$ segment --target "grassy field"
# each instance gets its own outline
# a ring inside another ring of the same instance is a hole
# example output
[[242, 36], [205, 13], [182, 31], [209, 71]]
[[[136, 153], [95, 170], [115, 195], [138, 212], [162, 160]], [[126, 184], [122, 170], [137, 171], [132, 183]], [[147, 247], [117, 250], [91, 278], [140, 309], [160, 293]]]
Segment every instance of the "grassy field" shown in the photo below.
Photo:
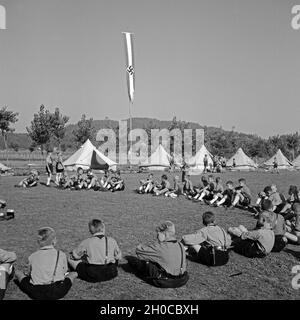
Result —
[[[145, 195], [139, 195], [133, 192], [143, 174], [124, 175], [127, 190], [118, 193], [86, 191], [63, 191], [41, 185], [31, 190], [14, 188], [20, 177], [0, 177], [0, 197], [7, 200], [9, 208], [15, 209], [17, 219], [0, 222], [0, 247], [9, 250], [15, 250], [18, 256], [17, 268], [25, 269], [28, 257], [36, 248], [35, 234], [38, 227], [51, 226], [57, 231], [58, 247], [67, 252], [88, 236], [87, 224], [90, 217], [99, 217], [106, 222], [107, 234], [116, 238], [123, 252], [123, 256], [134, 254], [136, 245], [142, 242], [152, 241], [155, 237], [154, 228], [157, 224], [166, 219], [172, 220], [176, 225], [178, 237], [201, 227], [201, 214], [210, 207], [188, 201], [183, 198], [175, 199]], [[226, 266], [211, 268], [192, 262], [187, 262], [190, 279], [186, 286], [178, 289], [159, 289], [152, 287], [137, 278], [126, 269], [126, 260], [122, 260], [118, 277], [112, 281], [100, 284], [89, 284], [77, 279], [65, 299], [213, 299], [300, 299], [300, 293], [291, 287], [292, 274], [291, 270], [294, 265], [300, 264], [300, 247], [289, 245], [284, 252], [274, 253], [263, 259], [248, 259], [231, 252], [229, 262]], [[242, 176], [246, 178], [254, 195], [266, 185], [273, 182], [277, 184], [281, 192], [287, 193], [288, 185], [293, 184], [300, 186], [300, 172], [287, 172], [278, 174], [263, 173], [225, 173], [221, 175], [224, 182], [229, 179], [235, 181]], [[221, 226], [226, 227], [243, 224], [249, 228], [254, 227], [255, 221], [250, 215], [237, 209], [225, 211], [221, 208], [213, 209]], [[11, 281], [5, 299], [28, 299]], [[198, 181], [200, 177], [193, 177], [194, 182]], [[241, 271], [241, 275], [229, 277]], [[46, 181], [46, 176], [40, 179]]]

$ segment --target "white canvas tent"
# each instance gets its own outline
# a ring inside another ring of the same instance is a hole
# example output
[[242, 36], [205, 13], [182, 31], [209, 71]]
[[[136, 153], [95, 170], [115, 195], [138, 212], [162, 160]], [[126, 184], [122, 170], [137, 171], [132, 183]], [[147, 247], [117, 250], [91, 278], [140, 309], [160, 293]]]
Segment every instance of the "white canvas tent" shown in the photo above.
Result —
[[295, 159], [292, 163], [295, 168], [296, 169], [300, 170], [300, 153], [296, 159], [295, 157]]
[[268, 160], [263, 163], [263, 166], [269, 167], [273, 167], [274, 160], [276, 156], [276, 158], [278, 165], [278, 169], [287, 169], [292, 168], [292, 164], [283, 154], [280, 149], [278, 149], [275, 155], [274, 155]]
[[77, 151], [66, 160], [63, 163], [67, 170], [77, 170], [79, 167], [85, 170], [90, 169], [102, 170], [109, 169], [116, 170], [116, 163], [108, 158], [103, 154], [93, 145], [89, 139], [77, 150]]
[[140, 167], [148, 167], [150, 171], [151, 170], [158, 170], [160, 171], [170, 167], [170, 164], [171, 156], [164, 148], [160, 143], [157, 148], [153, 153], [145, 162], [140, 165]]
[[204, 169], [204, 165], [203, 161], [206, 154], [207, 154], [208, 160], [208, 166], [212, 165], [213, 163], [212, 156], [211, 154], [204, 145], [202, 145], [195, 155], [188, 160], [187, 163], [190, 167], [189, 172], [189, 174], [194, 175], [196, 175], [202, 173]]
[[1, 163], [0, 164], [0, 172], [5, 172], [10, 170], [12, 168], [10, 168], [6, 166]]
[[[249, 157], [245, 154], [242, 148], [239, 148], [235, 154], [226, 162], [226, 166], [229, 167], [233, 168], [235, 170], [246, 170], [246, 171], [250, 170], [254, 170], [257, 168], [257, 164]], [[235, 162], [236, 166], [234, 168], [233, 163], [233, 161], [235, 158]]]

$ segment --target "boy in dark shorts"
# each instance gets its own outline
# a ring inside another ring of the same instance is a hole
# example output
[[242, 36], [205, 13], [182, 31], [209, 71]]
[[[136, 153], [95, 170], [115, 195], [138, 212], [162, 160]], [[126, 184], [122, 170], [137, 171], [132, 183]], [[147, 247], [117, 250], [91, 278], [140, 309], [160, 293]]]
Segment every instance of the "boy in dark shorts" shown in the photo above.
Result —
[[186, 246], [188, 254], [194, 259], [204, 264], [209, 265], [214, 265], [210, 258], [210, 251], [212, 246], [217, 252], [222, 254], [217, 255], [221, 258], [218, 262], [218, 265], [223, 265], [227, 263], [229, 258], [227, 250], [231, 244], [231, 238], [229, 234], [222, 228], [215, 224], [215, 217], [214, 213], [210, 212], [205, 212], [202, 217], [202, 221], [204, 227], [198, 230], [194, 233], [183, 236], [182, 241], [185, 246]]
[[53, 173], [54, 168], [53, 167], [54, 160], [51, 152], [49, 151], [47, 151], [46, 162], [46, 171], [48, 178], [47, 176], [47, 180], [46, 185], [49, 186], [50, 186], [50, 184]]
[[15, 187], [20, 187], [27, 188], [34, 187], [38, 185], [39, 178], [39, 174], [38, 171], [34, 170], [32, 170], [29, 176], [26, 178], [20, 181], [19, 184], [15, 185]]
[[242, 178], [238, 180], [239, 184], [239, 186], [235, 188], [235, 195], [232, 203], [232, 207], [234, 207], [238, 206], [243, 209], [248, 209], [248, 208], [251, 203], [251, 192], [249, 188], [246, 184], [246, 180], [243, 178]]
[[228, 231], [233, 237], [232, 242], [234, 251], [240, 254], [250, 258], [262, 258], [269, 254], [272, 250], [274, 246], [275, 240], [275, 236], [273, 231], [270, 225], [267, 220], [264, 216], [260, 216], [255, 230], [249, 231], [243, 226], [229, 228]]
[[37, 241], [39, 245], [40, 249], [31, 255], [29, 257], [29, 273], [27, 275], [20, 271], [16, 271], [15, 275], [16, 277], [16, 282], [20, 289], [32, 299], [41, 300], [57, 300], [62, 298], [67, 294], [71, 287], [74, 280], [77, 276], [76, 272], [67, 273], [68, 269], [67, 262], [67, 258], [65, 253], [59, 250], [55, 249], [56, 241], [55, 231], [49, 227], [38, 229], [38, 237]]
[[226, 184], [226, 189], [221, 193], [216, 194], [212, 200], [211, 200], [210, 204], [212, 204], [216, 203], [216, 206], [219, 207], [219, 206], [230, 207], [232, 204], [233, 199], [234, 195], [234, 189], [233, 182], [231, 181], [227, 181]]
[[159, 196], [163, 195], [171, 189], [170, 184], [168, 180], [168, 179], [167, 175], [163, 174], [161, 178], [161, 183], [159, 185], [155, 186], [153, 191], [155, 196]]
[[179, 176], [175, 176], [174, 179], [174, 185], [173, 189], [172, 189], [169, 191], [165, 193], [166, 198], [167, 197], [176, 198], [182, 194], [182, 187], [179, 181]]
[[107, 281], [115, 278], [118, 274], [117, 266], [118, 262], [121, 258], [121, 251], [115, 239], [105, 236], [105, 225], [100, 219], [93, 219], [88, 223], [89, 230], [92, 236], [86, 240], [82, 241], [78, 247], [72, 251], [71, 255], [68, 260], [70, 267], [77, 272], [79, 278], [85, 281], [94, 283], [97, 282]]
[[147, 281], [151, 284], [157, 287], [170, 288], [180, 287], [186, 284], [189, 278], [188, 274], [186, 270], [187, 265], [185, 252], [183, 244], [177, 241], [175, 235], [175, 225], [170, 221], [166, 221], [156, 228], [157, 237], [157, 241], [148, 245], [140, 244], [136, 250], [137, 258], [133, 257], [128, 257], [127, 259], [129, 264], [138, 276]]
[[203, 189], [200, 193], [200, 195], [198, 198], [194, 199], [199, 202], [202, 202], [206, 200], [208, 201], [213, 199], [215, 189], [216, 185], [213, 175], [209, 175], [208, 178], [208, 185], [205, 187]]

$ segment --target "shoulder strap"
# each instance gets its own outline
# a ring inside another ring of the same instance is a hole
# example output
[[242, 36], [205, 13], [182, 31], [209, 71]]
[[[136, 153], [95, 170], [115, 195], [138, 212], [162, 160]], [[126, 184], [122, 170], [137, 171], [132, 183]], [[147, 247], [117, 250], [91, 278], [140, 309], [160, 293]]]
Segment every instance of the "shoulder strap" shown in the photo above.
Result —
[[60, 252], [61, 251], [57, 250], [57, 256], [54, 270], [52, 279], [52, 283], [54, 283], [54, 281], [57, 269], [59, 258]]
[[223, 234], [224, 238], [224, 248], [228, 248], [227, 247], [226, 243], [227, 245], [226, 236], [224, 229], [219, 226], [219, 227], [221, 230]]
[[180, 246], [181, 254], [181, 262], [180, 271], [180, 275], [184, 274], [183, 273], [183, 256], [184, 254], [182, 246], [178, 241], [179, 248]]
[[105, 264], [107, 264], [108, 256], [108, 239], [105, 235], [105, 245], [106, 249], [105, 254]]
[[107, 237], [103, 235], [98, 235], [100, 236], [95, 236], [99, 239], [102, 239], [104, 236], [105, 240], [105, 260], [104, 264], [107, 264], [108, 256], [108, 239]]

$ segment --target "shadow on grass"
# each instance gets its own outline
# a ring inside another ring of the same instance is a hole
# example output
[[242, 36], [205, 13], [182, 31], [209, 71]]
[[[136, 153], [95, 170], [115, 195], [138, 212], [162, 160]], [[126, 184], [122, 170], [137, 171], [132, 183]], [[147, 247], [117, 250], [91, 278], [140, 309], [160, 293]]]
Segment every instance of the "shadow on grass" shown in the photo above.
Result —
[[293, 256], [298, 260], [300, 260], [300, 253], [299, 251], [295, 251], [291, 249], [284, 249], [284, 252], [291, 254]]
[[124, 259], [127, 260], [127, 263], [125, 263], [118, 266], [123, 269], [126, 273], [129, 273], [134, 275], [139, 279], [150, 285], [153, 285], [151, 281], [151, 279], [148, 279], [141, 275], [140, 272], [133, 266], [137, 266], [140, 260], [136, 257], [127, 255], [129, 256], [125, 256]]

